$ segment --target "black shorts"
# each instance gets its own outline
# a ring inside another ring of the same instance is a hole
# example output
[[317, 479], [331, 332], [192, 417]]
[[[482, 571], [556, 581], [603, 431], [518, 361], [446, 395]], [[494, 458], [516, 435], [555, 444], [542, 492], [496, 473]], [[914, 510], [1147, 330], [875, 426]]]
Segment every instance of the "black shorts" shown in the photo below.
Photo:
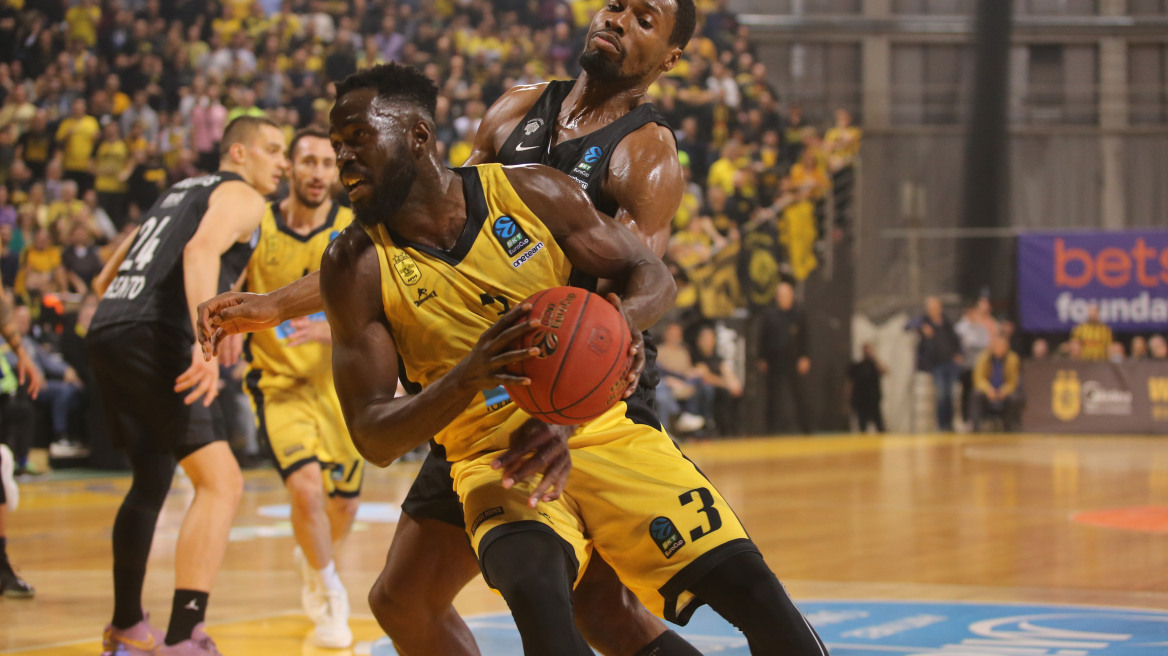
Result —
[[403, 512], [415, 518], [433, 519], [447, 523], [461, 529], [465, 528], [465, 519], [462, 505], [455, 491], [451, 472], [452, 464], [431, 451], [424, 461], [418, 474], [402, 504]]
[[226, 427], [218, 403], [206, 408], [201, 400], [189, 406], [183, 402], [185, 394], [173, 391], [176, 378], [190, 367], [192, 343], [188, 336], [162, 324], [144, 323], [128, 323], [98, 328], [88, 334], [86, 344], [92, 370], [104, 405], [111, 443], [128, 452], [157, 451], [173, 454], [179, 461], [209, 443], [227, 439]]

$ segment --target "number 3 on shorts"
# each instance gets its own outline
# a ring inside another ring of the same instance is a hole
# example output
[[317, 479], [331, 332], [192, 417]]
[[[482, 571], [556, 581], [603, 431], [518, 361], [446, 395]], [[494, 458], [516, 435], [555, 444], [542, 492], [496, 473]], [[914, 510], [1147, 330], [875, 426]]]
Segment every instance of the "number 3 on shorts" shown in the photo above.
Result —
[[680, 505], [685, 506], [693, 502], [695, 493], [703, 505], [697, 511], [705, 514], [710, 525], [708, 530], [700, 526], [690, 530], [691, 541], [695, 541], [717, 530], [722, 527], [722, 520], [717, 510], [714, 506], [715, 501], [708, 488], [698, 488], [685, 492], [679, 496]]

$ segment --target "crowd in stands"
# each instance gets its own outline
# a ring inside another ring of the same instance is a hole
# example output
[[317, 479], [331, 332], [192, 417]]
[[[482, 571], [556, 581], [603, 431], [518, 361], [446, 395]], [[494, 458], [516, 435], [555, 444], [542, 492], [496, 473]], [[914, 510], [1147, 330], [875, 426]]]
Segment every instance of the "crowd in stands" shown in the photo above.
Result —
[[[437, 135], [451, 165], [464, 162], [485, 109], [512, 85], [576, 77], [584, 34], [600, 0], [0, 0], [0, 274], [5, 292], [29, 312], [29, 331], [51, 362], [42, 363], [50, 378], [76, 393], [51, 393], [35, 403], [42, 416], [31, 442], [55, 441], [63, 452], [73, 448], [91, 422], [80, 420], [89, 405], [83, 363], [67, 361], [63, 342], [86, 331], [77, 309], [95, 304], [89, 285], [108, 257], [167, 185], [217, 167], [218, 142], [227, 123], [240, 115], [267, 115], [291, 133], [307, 126], [327, 127], [336, 81], [360, 68], [391, 61], [414, 64], [441, 84]], [[701, 352], [716, 321], [773, 305], [781, 280], [800, 281], [816, 268], [816, 241], [825, 229], [833, 177], [848, 168], [859, 151], [860, 132], [842, 108], [824, 132], [793, 103], [783, 107], [748, 34], [721, 0], [699, 0], [699, 30], [679, 65], [648, 91], [676, 131], [681, 160], [689, 181], [667, 253], [681, 287], [674, 321], [683, 327], [682, 342], [697, 364], [682, 377], [721, 387], [722, 395], [741, 395], [741, 384], [728, 384], [720, 377], [733, 359], [734, 338], [716, 340], [715, 355]]]
[[[1014, 430], [1019, 426], [1023, 400], [1021, 393], [1021, 354], [1026, 352], [1023, 338], [1011, 321], [1000, 321], [993, 316], [990, 300], [984, 296], [965, 308], [960, 320], [954, 323], [945, 315], [941, 300], [937, 296], [926, 299], [924, 313], [910, 321], [906, 328], [917, 333], [916, 370], [932, 375], [933, 383], [937, 429], [952, 432], [957, 426], [977, 432], [985, 416], [993, 414], [1001, 418], [1003, 430]], [[1161, 334], [1131, 335], [1127, 342], [1116, 339], [1111, 330], [1100, 318], [1098, 305], [1090, 304], [1086, 321], [1074, 327], [1066, 339], [1053, 348], [1047, 338], [1037, 337], [1030, 342], [1029, 359], [1042, 360], [1057, 358], [1073, 361], [1107, 361], [1116, 363], [1146, 360], [1168, 361], [1168, 340]]]

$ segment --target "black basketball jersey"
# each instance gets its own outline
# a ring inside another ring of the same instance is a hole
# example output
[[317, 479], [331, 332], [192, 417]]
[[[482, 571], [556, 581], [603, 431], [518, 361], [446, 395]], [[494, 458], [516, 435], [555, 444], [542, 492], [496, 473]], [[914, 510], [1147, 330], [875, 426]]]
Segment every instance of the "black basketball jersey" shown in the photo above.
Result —
[[[223, 182], [242, 180], [239, 175], [229, 172], [220, 172], [204, 176], [189, 178], [170, 187], [145, 214], [133, 244], [97, 308], [90, 329], [126, 323], [154, 323], [166, 325], [194, 339], [184, 285], [183, 250], [196, 232], [207, 209], [212, 194]], [[218, 289], [220, 293], [228, 290], [239, 277], [250, 257], [255, 243], [236, 243], [221, 256]]]
[[571, 91], [576, 81], [551, 81], [536, 102], [497, 152], [496, 161], [506, 165], [525, 164], [544, 164], [555, 168], [567, 174], [583, 187], [598, 210], [614, 217], [619, 207], [612, 199], [602, 195], [602, 185], [613, 151], [626, 136], [651, 122], [669, 128], [666, 118], [650, 103], [642, 104], [613, 122], [589, 134], [551, 146], [562, 103]]
[[[614, 150], [625, 137], [649, 123], [670, 127], [663, 115], [650, 103], [640, 105], [611, 123], [589, 134], [552, 145], [561, 105], [574, 86], [575, 81], [551, 81], [533, 106], [509, 136], [497, 153], [496, 160], [506, 165], [525, 164], [544, 164], [564, 172], [583, 187], [595, 207], [609, 216], [614, 216], [620, 206], [611, 198], [602, 194], [602, 185]], [[629, 399], [629, 416], [636, 422], [649, 425], [659, 424], [656, 417], [655, 389], [660, 380], [656, 362], [656, 347], [649, 333], [644, 332], [646, 362], [636, 394]], [[571, 285], [596, 291], [596, 279], [578, 274], [572, 275]]]

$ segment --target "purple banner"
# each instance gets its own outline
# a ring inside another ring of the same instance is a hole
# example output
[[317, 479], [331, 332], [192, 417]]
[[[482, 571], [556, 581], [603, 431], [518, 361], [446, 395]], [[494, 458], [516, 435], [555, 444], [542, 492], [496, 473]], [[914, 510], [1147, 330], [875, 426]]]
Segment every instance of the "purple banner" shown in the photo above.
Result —
[[1119, 333], [1168, 330], [1168, 230], [1141, 230], [1143, 231], [1043, 233], [1020, 236], [1018, 244], [1018, 282], [1022, 329], [1031, 332], [1051, 332], [1068, 331], [1086, 319], [1088, 306], [1098, 302], [1102, 321]]

